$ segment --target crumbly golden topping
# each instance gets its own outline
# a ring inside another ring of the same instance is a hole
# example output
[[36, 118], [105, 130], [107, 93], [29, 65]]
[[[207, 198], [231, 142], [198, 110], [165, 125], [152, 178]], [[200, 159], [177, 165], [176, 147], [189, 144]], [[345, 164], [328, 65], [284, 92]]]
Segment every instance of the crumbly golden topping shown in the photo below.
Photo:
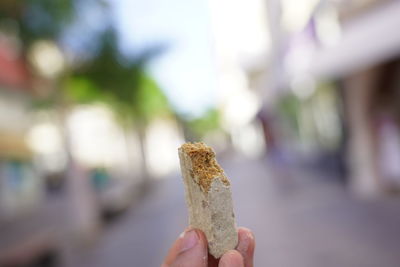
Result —
[[208, 146], [201, 142], [196, 143], [186, 143], [181, 146], [182, 151], [190, 157], [192, 161], [192, 168], [193, 175], [198, 178], [198, 183], [202, 189], [206, 192], [208, 192], [211, 186], [213, 179], [217, 177], [221, 177], [221, 181], [226, 185], [230, 184], [227, 178], [223, 174], [223, 170], [218, 164], [215, 158], [215, 153], [212, 148]]

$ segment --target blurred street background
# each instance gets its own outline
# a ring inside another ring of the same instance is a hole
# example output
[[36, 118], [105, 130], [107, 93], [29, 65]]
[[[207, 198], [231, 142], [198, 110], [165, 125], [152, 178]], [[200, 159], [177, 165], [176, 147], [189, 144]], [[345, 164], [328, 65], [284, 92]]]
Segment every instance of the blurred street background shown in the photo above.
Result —
[[400, 267], [400, 2], [394, 0], [57, 0], [0, 0], [0, 267], [92, 267], [159, 266], [172, 243], [187, 226], [187, 214], [177, 152], [181, 143], [202, 141], [213, 147], [220, 163], [232, 183], [234, 206], [238, 225], [253, 229], [256, 239], [255, 266], [276, 267]]

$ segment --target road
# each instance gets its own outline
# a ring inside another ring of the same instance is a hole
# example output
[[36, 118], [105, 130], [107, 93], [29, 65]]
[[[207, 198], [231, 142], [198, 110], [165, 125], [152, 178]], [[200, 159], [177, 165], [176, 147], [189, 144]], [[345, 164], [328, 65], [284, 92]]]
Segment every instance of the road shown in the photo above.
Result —
[[[335, 179], [299, 168], [275, 168], [261, 160], [234, 159], [221, 162], [232, 182], [235, 211], [238, 225], [250, 228], [254, 231], [257, 243], [254, 266], [273, 267], [390, 267], [400, 266], [400, 200], [395, 198], [382, 198], [371, 200], [358, 199], [345, 190]], [[97, 244], [82, 251], [80, 257], [74, 260], [73, 266], [92, 267], [122, 267], [133, 266], [148, 267], [159, 266], [170, 245], [185, 227], [187, 220], [182, 181], [177, 173], [166, 179], [158, 181], [149, 194], [119, 218], [106, 227]]]

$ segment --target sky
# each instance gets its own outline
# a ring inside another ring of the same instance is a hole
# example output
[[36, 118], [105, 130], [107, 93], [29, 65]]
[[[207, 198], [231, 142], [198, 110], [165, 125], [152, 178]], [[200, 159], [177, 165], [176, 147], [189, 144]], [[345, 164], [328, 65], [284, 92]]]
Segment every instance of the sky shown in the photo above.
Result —
[[203, 0], [113, 0], [112, 5], [114, 22], [120, 34], [122, 50], [130, 55], [153, 45], [165, 45], [167, 50], [150, 64], [149, 71], [157, 81], [166, 94], [172, 104], [180, 113], [195, 117], [200, 115], [215, 104], [216, 100], [215, 89], [215, 69], [213, 57], [212, 41], [207, 1]]

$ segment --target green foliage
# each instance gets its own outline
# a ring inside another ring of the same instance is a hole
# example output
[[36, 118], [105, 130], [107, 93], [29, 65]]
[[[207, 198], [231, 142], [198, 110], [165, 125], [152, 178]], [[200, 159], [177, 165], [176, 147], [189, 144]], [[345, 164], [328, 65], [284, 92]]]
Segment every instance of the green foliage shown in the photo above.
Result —
[[142, 126], [155, 117], [163, 114], [170, 113], [170, 107], [166, 98], [156, 83], [147, 73], [145, 69], [145, 65], [155, 53], [146, 51], [136, 58], [125, 58], [119, 53], [117, 42], [117, 38], [114, 30], [110, 27], [100, 38], [101, 41], [97, 55], [83, 67], [75, 73], [77, 81], [76, 88], [70, 91], [83, 91], [73, 93], [74, 96], [79, 96], [79, 99], [84, 100], [97, 99], [107, 103], [115, 113], [120, 121], [126, 126], [135, 122]]
[[298, 121], [298, 113], [301, 107], [301, 103], [299, 99], [293, 94], [286, 94], [288, 95], [282, 97], [279, 102], [278, 105], [278, 111], [289, 123], [292, 128], [298, 132], [299, 128]]
[[19, 38], [22, 40], [22, 44], [27, 47], [34, 41], [40, 39], [57, 39], [62, 33], [62, 31], [69, 22], [73, 19], [75, 12], [75, 5], [77, 1], [71, 0], [2, 0], [0, 3], [0, 22], [6, 21], [16, 25], [19, 33]]
[[157, 84], [149, 75], [143, 74], [141, 86], [138, 89], [137, 98], [135, 102], [137, 107], [136, 115], [143, 118], [144, 120], [148, 121], [157, 116], [165, 115], [171, 113], [169, 104], [167, 99], [160, 89]]
[[34, 110], [45, 110], [54, 109], [55, 105], [55, 103], [54, 99], [50, 97], [45, 97], [47, 98], [40, 98], [36, 99], [31, 103], [30, 108]]
[[93, 102], [100, 101], [103, 97], [99, 92], [98, 88], [96, 88], [92, 81], [83, 76], [82, 77], [76, 76], [71, 76], [73, 77], [68, 77], [65, 83], [64, 88], [66, 97], [72, 102], [82, 103], [84, 104]]
[[207, 133], [211, 131], [219, 129], [220, 125], [220, 117], [219, 112], [215, 109], [209, 109], [202, 117], [190, 120], [186, 122], [187, 127], [198, 137], [202, 137]]
[[[116, 31], [111, 27], [93, 40], [98, 43], [95, 53], [81, 67], [72, 66], [68, 72], [63, 74], [56, 83], [61, 90], [52, 92], [45, 99], [41, 99], [35, 102], [34, 106], [38, 108], [49, 108], [72, 103], [85, 103], [102, 102], [108, 104], [114, 112], [121, 123], [128, 127], [135, 122], [142, 127], [155, 116], [159, 116], [170, 112], [170, 107], [166, 98], [156, 83], [149, 75], [146, 70], [146, 65], [149, 60], [159, 53], [159, 49], [150, 49], [133, 58], [124, 57], [119, 50]], [[84, 3], [103, 4], [102, 0], [0, 0], [0, 30], [13, 30], [20, 38], [24, 53], [34, 41], [45, 39], [57, 41], [62, 35], [76, 16], [78, 5]]]

